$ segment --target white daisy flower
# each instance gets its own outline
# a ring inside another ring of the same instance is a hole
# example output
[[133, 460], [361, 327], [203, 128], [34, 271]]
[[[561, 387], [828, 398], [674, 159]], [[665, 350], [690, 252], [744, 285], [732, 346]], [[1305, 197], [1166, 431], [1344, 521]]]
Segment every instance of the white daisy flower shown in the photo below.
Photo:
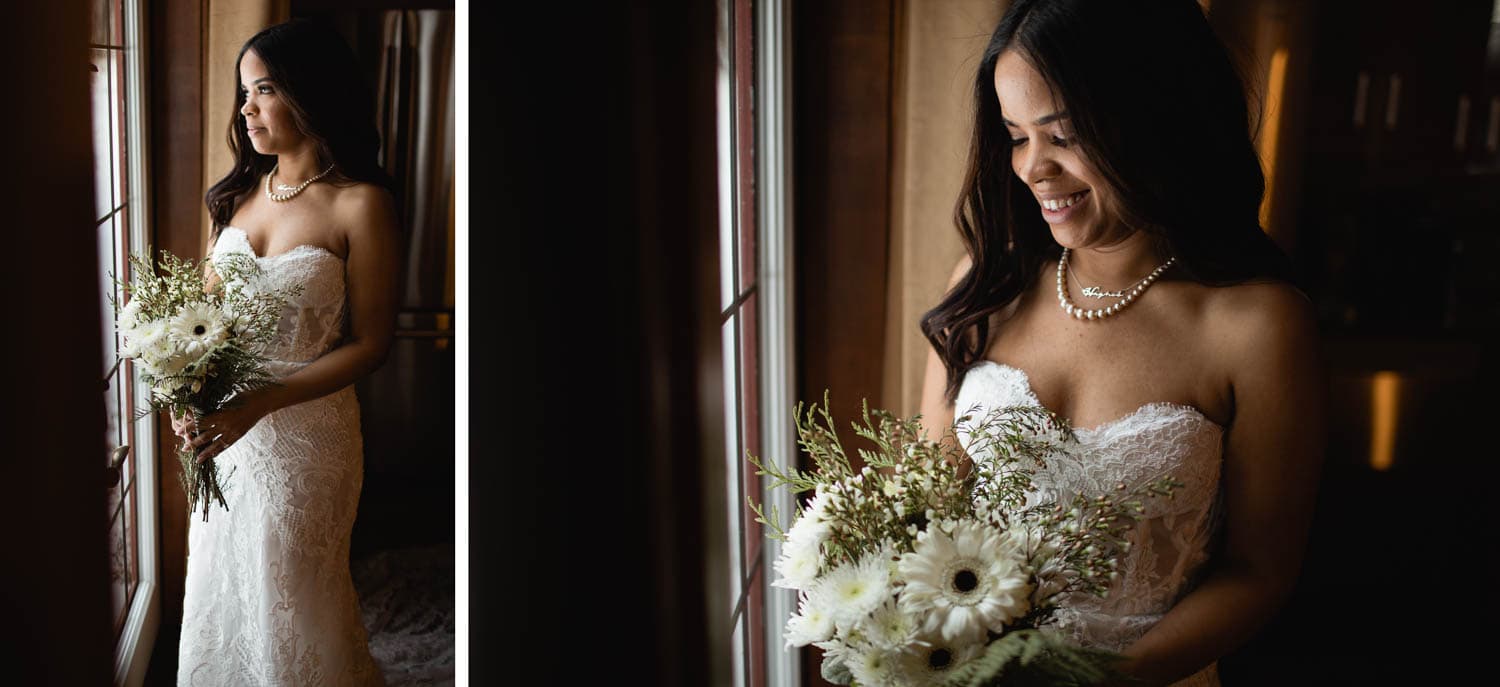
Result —
[[962, 643], [946, 642], [940, 635], [932, 634], [920, 638], [907, 650], [896, 653], [890, 671], [894, 684], [927, 685], [941, 684], [949, 672], [981, 655], [985, 646], [984, 642]]
[[890, 587], [890, 570], [882, 555], [866, 555], [856, 563], [845, 563], [828, 572], [817, 584], [812, 593], [826, 600], [837, 627], [842, 628], [850, 627], [885, 601], [892, 591]]
[[822, 598], [804, 593], [799, 598], [799, 612], [788, 620], [786, 628], [786, 644], [787, 648], [804, 646], [828, 640], [833, 636], [835, 628], [832, 616]]
[[944, 523], [933, 522], [919, 535], [913, 551], [902, 556], [898, 566], [900, 577], [907, 581], [900, 598], [910, 614], [926, 617], [925, 632], [939, 633], [946, 642], [983, 642], [987, 630], [1002, 632], [1004, 625], [1029, 611], [1030, 578], [1019, 550], [1005, 542], [999, 533], [982, 523], [970, 521]]
[[190, 358], [195, 360], [208, 352], [227, 339], [228, 335], [221, 309], [209, 303], [189, 303], [170, 321], [170, 331], [173, 338]]

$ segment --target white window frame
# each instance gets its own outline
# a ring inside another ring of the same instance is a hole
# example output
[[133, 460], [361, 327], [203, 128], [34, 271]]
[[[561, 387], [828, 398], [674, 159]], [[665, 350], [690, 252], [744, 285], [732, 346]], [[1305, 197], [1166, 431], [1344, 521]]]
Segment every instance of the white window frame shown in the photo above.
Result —
[[[798, 454], [795, 429], [790, 422], [795, 385], [793, 285], [795, 266], [792, 250], [793, 240], [791, 16], [790, 0], [758, 0], [755, 8], [757, 197], [758, 302], [761, 440], [767, 459], [785, 472], [795, 467]], [[797, 599], [794, 591], [771, 586], [774, 577], [769, 562], [779, 559], [782, 543], [768, 538], [763, 557], [767, 574], [763, 573], [767, 686], [794, 687], [801, 684], [801, 651], [776, 651], [784, 645], [783, 632], [788, 618], [795, 612]], [[761, 490], [764, 502], [788, 519], [794, 512], [795, 500], [785, 488], [769, 490], [769, 478], [762, 479]]]
[[[130, 687], [139, 687], [143, 683], [160, 624], [161, 606], [158, 529], [158, 448], [155, 413], [135, 421], [131, 463], [134, 469], [136, 530], [138, 578], [137, 587], [115, 650], [114, 684]], [[148, 153], [146, 134], [146, 71], [142, 46], [147, 45], [143, 23], [145, 10], [142, 0], [123, 0], [121, 16], [125, 82], [122, 91], [125, 97], [127, 150], [126, 171], [127, 194], [125, 211], [129, 217], [129, 250], [136, 251], [150, 245]], [[135, 408], [149, 407], [149, 389], [132, 378]]]
[[[736, 327], [722, 332], [725, 415], [724, 490], [727, 508], [724, 535], [717, 543], [726, 548], [729, 578], [709, 587], [727, 595], [731, 606], [742, 596], [740, 575], [745, 531], [743, 493], [736, 475], [754, 479], [738, 452], [741, 384], [759, 384], [757, 413], [763, 460], [785, 471], [796, 466], [799, 453], [791, 413], [795, 386], [792, 227], [791, 48], [789, 0], [753, 0], [754, 41], [754, 84], [756, 232], [756, 302], [758, 379], [742, 379], [736, 355]], [[741, 289], [733, 275], [738, 270], [736, 212], [738, 180], [733, 110], [736, 87], [731, 14], [736, 0], [720, 0], [717, 5], [721, 72], [717, 80], [717, 129], [721, 287], [720, 306], [731, 307]], [[771, 563], [780, 556], [781, 543], [768, 538], [762, 545], [760, 581], [764, 611], [765, 684], [772, 687], [794, 687], [801, 684], [801, 651], [782, 651], [784, 625], [796, 608], [796, 592], [771, 586], [774, 576]], [[795, 511], [796, 499], [784, 488], [768, 489], [770, 479], [761, 479], [758, 491], [768, 517], [774, 510], [785, 522]], [[744, 642], [728, 641], [730, 684], [739, 687], [745, 684]]]

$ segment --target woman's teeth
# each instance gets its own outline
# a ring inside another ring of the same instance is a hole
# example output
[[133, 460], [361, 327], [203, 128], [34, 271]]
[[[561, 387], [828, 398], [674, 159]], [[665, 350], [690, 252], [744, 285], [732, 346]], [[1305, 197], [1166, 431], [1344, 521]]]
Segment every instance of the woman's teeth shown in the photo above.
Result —
[[1040, 201], [1042, 206], [1048, 210], [1057, 211], [1071, 206], [1080, 200], [1088, 191], [1083, 191], [1069, 196], [1063, 199], [1045, 200]]

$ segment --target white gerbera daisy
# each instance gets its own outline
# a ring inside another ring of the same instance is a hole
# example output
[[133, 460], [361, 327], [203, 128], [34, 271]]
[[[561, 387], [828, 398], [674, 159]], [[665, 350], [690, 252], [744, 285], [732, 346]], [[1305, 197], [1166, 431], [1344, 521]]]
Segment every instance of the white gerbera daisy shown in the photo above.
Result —
[[981, 655], [985, 645], [981, 642], [959, 644], [947, 642], [939, 635], [933, 634], [919, 638], [908, 650], [897, 652], [894, 656], [895, 660], [890, 668], [892, 678], [898, 684], [923, 685], [941, 684], [950, 671]]
[[889, 566], [880, 554], [865, 556], [857, 562], [839, 565], [825, 575], [817, 584], [812, 593], [826, 600], [837, 627], [842, 629], [853, 625], [884, 602], [891, 593]]
[[189, 303], [170, 321], [170, 331], [173, 338], [190, 358], [197, 359], [227, 339], [228, 335], [221, 309], [210, 303]]
[[833, 619], [824, 600], [820, 597], [802, 593], [799, 600], [799, 612], [788, 620], [786, 630], [786, 647], [802, 646], [825, 641], [832, 637], [835, 629]]
[[946, 642], [983, 642], [987, 630], [1001, 632], [1005, 624], [1024, 615], [1030, 608], [1030, 576], [1016, 547], [1007, 545], [999, 533], [982, 523], [970, 521], [933, 522], [919, 535], [913, 551], [902, 556], [898, 566], [900, 576], [906, 583], [900, 598], [910, 614], [926, 617], [925, 632], [938, 632]]

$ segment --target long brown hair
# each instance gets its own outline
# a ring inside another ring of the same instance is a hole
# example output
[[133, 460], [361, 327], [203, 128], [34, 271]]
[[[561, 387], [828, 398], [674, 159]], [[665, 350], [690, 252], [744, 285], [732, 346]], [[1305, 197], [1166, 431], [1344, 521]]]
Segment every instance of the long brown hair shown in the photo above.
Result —
[[234, 168], [210, 188], [205, 196], [215, 238], [234, 216], [239, 198], [273, 168], [277, 157], [256, 152], [249, 138], [240, 112], [246, 100], [241, 88], [240, 62], [246, 52], [253, 49], [264, 64], [300, 132], [316, 141], [319, 165], [334, 164], [328, 179], [335, 183], [367, 182], [393, 191], [392, 180], [379, 163], [380, 136], [375, 124], [373, 97], [352, 51], [339, 32], [317, 21], [298, 19], [268, 27], [247, 40], [236, 58], [234, 107], [228, 122], [227, 142], [234, 155]]
[[991, 337], [989, 318], [1021, 295], [1037, 279], [1044, 264], [1061, 256], [1031, 191], [1011, 170], [1011, 140], [994, 92], [994, 71], [1000, 54], [1014, 48], [1042, 74], [1064, 104], [1080, 146], [1121, 198], [1123, 222], [1148, 233], [1153, 241], [1178, 259], [1176, 268], [1190, 280], [1212, 285], [1228, 285], [1258, 278], [1292, 281], [1291, 262], [1260, 228], [1258, 215], [1266, 183], [1251, 138], [1244, 81], [1194, 0], [1014, 0], [994, 30], [975, 76], [973, 130], [965, 182], [953, 214], [972, 266], [935, 307], [922, 316], [920, 328], [946, 366], [946, 400], [955, 401], [964, 372], [984, 355]]

